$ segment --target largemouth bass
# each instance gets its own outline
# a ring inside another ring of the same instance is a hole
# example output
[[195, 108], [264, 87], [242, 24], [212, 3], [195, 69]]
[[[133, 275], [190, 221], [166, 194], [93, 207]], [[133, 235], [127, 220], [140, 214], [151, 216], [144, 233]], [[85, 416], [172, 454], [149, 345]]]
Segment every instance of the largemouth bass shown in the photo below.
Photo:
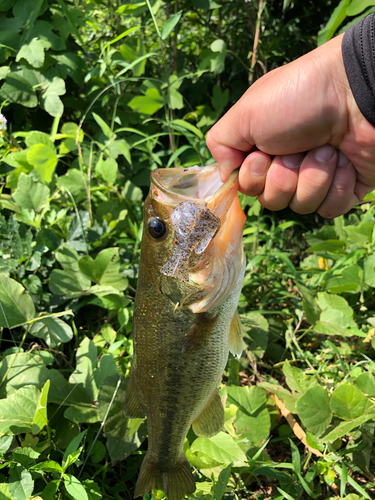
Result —
[[245, 267], [242, 234], [245, 216], [239, 204], [237, 172], [233, 173], [225, 184], [221, 183], [217, 166], [180, 169], [163, 169], [152, 171], [150, 191], [144, 205], [144, 223], [138, 284], [133, 319], [134, 361], [128, 385], [124, 413], [130, 418], [147, 417], [149, 438], [147, 451], [136, 486], [134, 497], [143, 495], [153, 488], [162, 489], [170, 500], [178, 500], [195, 491], [195, 481], [189, 464], [183, 452], [184, 440], [191, 425], [196, 435], [210, 437], [219, 432], [224, 425], [224, 411], [217, 389], [230, 352], [238, 356], [242, 353], [242, 331], [237, 309]]

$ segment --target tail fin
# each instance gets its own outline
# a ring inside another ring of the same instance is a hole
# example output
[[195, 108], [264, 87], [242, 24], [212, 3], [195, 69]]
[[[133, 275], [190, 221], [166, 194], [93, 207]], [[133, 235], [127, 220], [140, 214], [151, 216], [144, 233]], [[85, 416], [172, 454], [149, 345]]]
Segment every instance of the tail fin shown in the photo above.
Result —
[[157, 468], [157, 465], [152, 463], [146, 455], [142, 465], [135, 489], [134, 498], [145, 495], [149, 491], [154, 488], [163, 490], [169, 500], [182, 500], [185, 496], [194, 492], [196, 488], [194, 478], [191, 471], [190, 465], [185, 456], [181, 454], [180, 462], [167, 471], [162, 471]]

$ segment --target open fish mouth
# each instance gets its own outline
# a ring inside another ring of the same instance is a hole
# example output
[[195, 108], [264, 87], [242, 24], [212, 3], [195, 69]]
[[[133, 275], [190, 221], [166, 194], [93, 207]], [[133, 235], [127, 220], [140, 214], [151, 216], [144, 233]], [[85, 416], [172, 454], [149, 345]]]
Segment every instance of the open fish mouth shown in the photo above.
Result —
[[161, 274], [176, 278], [179, 282], [197, 285], [203, 293], [199, 293], [199, 300], [190, 305], [192, 312], [203, 312], [225, 300], [235, 285], [238, 277], [243, 271], [244, 258], [242, 246], [242, 229], [245, 217], [240, 207], [237, 191], [238, 187], [238, 174], [236, 170], [224, 184], [220, 179], [218, 167], [216, 164], [208, 167], [194, 167], [182, 169], [160, 169], [153, 172], [151, 178], [151, 189], [153, 198], [162, 204], [168, 210], [173, 228], [175, 249], [173, 255], [160, 270]]

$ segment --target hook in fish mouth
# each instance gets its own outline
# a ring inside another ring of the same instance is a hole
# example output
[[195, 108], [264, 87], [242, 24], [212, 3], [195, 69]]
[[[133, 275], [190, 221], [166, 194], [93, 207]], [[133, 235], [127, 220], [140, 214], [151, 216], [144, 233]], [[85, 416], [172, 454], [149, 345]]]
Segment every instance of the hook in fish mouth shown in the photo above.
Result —
[[196, 202], [184, 201], [177, 205], [171, 216], [171, 220], [175, 233], [174, 239], [176, 246], [174, 253], [171, 258], [161, 269], [161, 273], [165, 275], [174, 277], [184, 283], [189, 282], [188, 261], [190, 256], [193, 251], [198, 255], [203, 253], [220, 228], [221, 223], [220, 218], [213, 214], [207, 207]]

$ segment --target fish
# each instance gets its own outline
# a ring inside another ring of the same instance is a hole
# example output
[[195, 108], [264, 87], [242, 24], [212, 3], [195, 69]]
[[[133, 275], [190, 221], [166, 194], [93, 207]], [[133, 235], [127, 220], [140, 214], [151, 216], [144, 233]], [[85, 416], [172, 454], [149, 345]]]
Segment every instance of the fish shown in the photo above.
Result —
[[169, 500], [180, 500], [196, 490], [194, 477], [189, 463], [183, 452], [184, 441], [191, 425], [196, 436], [211, 437], [222, 430], [224, 423], [224, 409], [217, 390], [230, 353], [239, 357], [242, 352], [242, 328], [237, 310], [246, 264], [243, 248], [242, 235], [246, 216], [241, 208], [238, 193], [238, 171], [234, 172], [225, 183], [221, 182], [218, 165], [202, 167], [157, 169], [152, 172], [150, 190], [144, 204], [144, 227], [142, 236], [139, 275], [133, 315], [133, 336], [134, 356], [125, 399], [125, 415], [129, 418], [147, 418], [148, 434], [148, 448], [141, 467], [134, 494], [134, 499], [155, 488], [163, 491]]

